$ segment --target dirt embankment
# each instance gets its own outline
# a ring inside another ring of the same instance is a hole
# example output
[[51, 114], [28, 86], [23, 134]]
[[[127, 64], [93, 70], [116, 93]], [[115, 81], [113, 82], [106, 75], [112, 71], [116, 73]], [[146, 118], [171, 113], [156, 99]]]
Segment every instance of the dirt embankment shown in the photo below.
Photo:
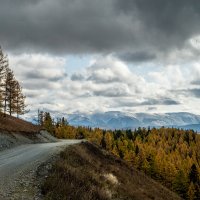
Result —
[[27, 144], [38, 143], [43, 142], [41, 143], [48, 142], [55, 142], [58, 140], [52, 136], [47, 132], [40, 127], [24, 120], [16, 118], [17, 117], [7, 116], [9, 115], [4, 116], [1, 112], [0, 117], [0, 151], [6, 149], [17, 146], [23, 144]]
[[0, 131], [0, 151], [14, 147], [19, 145], [26, 144], [40, 143], [53, 142], [57, 142], [57, 139], [50, 135], [47, 131], [43, 130], [40, 131], [36, 133], [17, 132]]

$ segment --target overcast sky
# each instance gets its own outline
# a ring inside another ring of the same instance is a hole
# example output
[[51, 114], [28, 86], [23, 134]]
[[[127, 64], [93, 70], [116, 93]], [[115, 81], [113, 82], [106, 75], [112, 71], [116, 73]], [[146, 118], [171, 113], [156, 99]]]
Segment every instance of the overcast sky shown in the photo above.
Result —
[[82, 112], [100, 112], [113, 111], [162, 113], [167, 112], [180, 112], [185, 111], [200, 114], [199, 104], [200, 92], [200, 0], [194, 0], [97, 0], [0, 0], [0, 43], [4, 51], [8, 54], [10, 65], [21, 84], [27, 97], [27, 102], [32, 112], [41, 109], [65, 113]]

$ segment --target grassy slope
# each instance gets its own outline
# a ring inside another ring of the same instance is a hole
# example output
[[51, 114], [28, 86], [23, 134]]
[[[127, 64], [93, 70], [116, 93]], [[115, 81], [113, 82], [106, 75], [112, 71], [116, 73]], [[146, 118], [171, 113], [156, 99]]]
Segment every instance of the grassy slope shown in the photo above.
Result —
[[60, 154], [60, 158], [53, 167], [49, 177], [45, 181], [42, 187], [42, 190], [45, 196], [45, 199], [54, 200], [66, 200], [70, 199], [78, 200], [113, 199], [118, 199], [147, 200], [145, 199], [173, 200], [180, 199], [177, 195], [170, 191], [153, 180], [149, 178], [142, 173], [130, 167], [122, 160], [113, 156], [107, 152], [102, 150], [98, 147], [90, 143], [86, 142], [78, 145], [72, 146]]
[[1, 114], [0, 117], [0, 131], [15, 132], [34, 133], [38, 132], [40, 129], [40, 127], [32, 124], [33, 123], [28, 122], [18, 118], [6, 115], [6, 117]]

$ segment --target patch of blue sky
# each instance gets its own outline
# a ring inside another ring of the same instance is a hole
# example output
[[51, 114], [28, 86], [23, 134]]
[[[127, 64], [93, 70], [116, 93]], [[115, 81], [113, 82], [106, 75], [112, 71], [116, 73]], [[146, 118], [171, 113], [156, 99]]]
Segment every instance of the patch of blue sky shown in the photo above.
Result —
[[144, 78], [146, 79], [144, 80], [151, 81], [149, 77], [149, 73], [163, 70], [161, 68], [163, 67], [159, 67], [152, 63], [144, 63], [146, 64], [140, 63], [131, 63], [127, 64], [130, 70], [131, 71], [135, 74]]
[[69, 76], [80, 71], [89, 66], [91, 59], [92, 61], [92, 57], [91, 55], [87, 55], [79, 56], [70, 55], [67, 57], [66, 68], [67, 72]]

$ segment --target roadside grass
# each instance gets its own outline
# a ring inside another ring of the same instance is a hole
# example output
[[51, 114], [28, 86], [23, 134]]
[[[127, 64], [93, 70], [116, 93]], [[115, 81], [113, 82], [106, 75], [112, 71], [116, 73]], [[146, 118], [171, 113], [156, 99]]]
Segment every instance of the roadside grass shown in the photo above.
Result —
[[148, 177], [144, 174], [132, 168], [124, 161], [110, 154], [106, 151], [95, 145], [88, 142], [78, 144], [64, 149], [66, 150], [60, 153], [60, 157], [54, 164], [43, 184], [41, 189], [45, 200], [90, 200], [127, 199], [138, 200], [145, 199], [143, 200], [150, 199], [177, 200], [181, 198], [158, 183]]

